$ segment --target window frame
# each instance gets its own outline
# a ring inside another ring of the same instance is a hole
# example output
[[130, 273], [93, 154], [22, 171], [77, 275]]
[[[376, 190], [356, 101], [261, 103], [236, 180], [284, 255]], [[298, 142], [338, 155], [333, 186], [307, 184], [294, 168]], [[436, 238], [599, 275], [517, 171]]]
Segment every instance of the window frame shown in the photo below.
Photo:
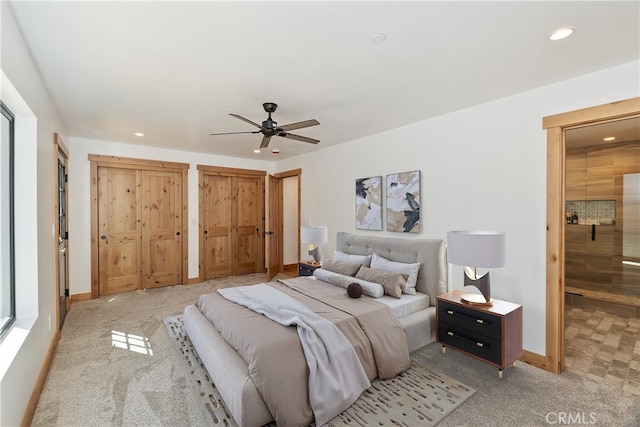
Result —
[[[9, 123], [9, 154], [8, 158], [9, 176], [9, 190], [8, 194], [9, 202], [9, 271], [9, 288], [10, 310], [9, 316], [5, 318], [0, 317], [0, 342], [6, 337], [16, 319], [16, 299], [15, 276], [15, 234], [14, 219], [15, 215], [14, 210], [15, 209], [14, 198], [15, 136], [15, 116], [4, 103], [0, 100], [0, 110], [2, 115], [8, 119]], [[0, 286], [4, 287], [7, 284], [3, 283]]]

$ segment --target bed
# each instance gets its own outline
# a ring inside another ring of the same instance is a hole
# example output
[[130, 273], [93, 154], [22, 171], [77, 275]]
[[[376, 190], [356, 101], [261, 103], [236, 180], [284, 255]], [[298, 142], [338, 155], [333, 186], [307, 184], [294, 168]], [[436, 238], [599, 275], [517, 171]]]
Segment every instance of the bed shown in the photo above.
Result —
[[[383, 303], [391, 309], [405, 333], [408, 350], [413, 351], [427, 344], [435, 339], [435, 304], [437, 295], [447, 292], [447, 269], [445, 245], [443, 240], [433, 239], [408, 239], [353, 235], [340, 231], [337, 235], [336, 253], [351, 255], [376, 255], [382, 259], [397, 263], [420, 263], [415, 285], [415, 295], [402, 295], [399, 299], [386, 296], [375, 300]], [[234, 346], [230, 345], [218, 330], [222, 327], [213, 325], [200, 300], [195, 304], [187, 306], [184, 311], [184, 325], [187, 333], [211, 378], [218, 388], [229, 411], [239, 425], [248, 426], [261, 426], [273, 421], [274, 417], [269, 409], [271, 403], [268, 395], [263, 399], [250, 374], [249, 365], [236, 349], [238, 345], [249, 346], [231, 340]], [[337, 287], [316, 278], [299, 278], [294, 280], [315, 286], [326, 286], [335, 290]], [[217, 313], [221, 322], [233, 323], [225, 314]], [[361, 299], [370, 298], [364, 295]]]

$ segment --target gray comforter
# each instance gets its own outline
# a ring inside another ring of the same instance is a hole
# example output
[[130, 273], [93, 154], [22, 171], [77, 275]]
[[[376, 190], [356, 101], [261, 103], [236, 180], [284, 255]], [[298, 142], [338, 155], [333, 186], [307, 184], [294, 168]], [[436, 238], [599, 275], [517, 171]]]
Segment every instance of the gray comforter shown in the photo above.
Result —
[[[200, 296], [196, 302], [197, 306], [233, 348], [235, 348], [248, 364], [249, 374], [261, 396], [277, 423], [285, 426], [306, 425], [313, 421], [313, 413], [310, 406], [308, 386], [309, 372], [296, 328], [281, 325], [245, 307], [227, 300], [218, 294], [214, 293]], [[407, 344], [402, 326], [388, 307], [370, 298], [350, 299], [343, 289], [308, 278], [297, 278], [268, 284], [291, 296], [336, 325], [352, 344], [366, 374], [370, 381], [376, 378], [391, 378], [410, 367], [410, 362]]]

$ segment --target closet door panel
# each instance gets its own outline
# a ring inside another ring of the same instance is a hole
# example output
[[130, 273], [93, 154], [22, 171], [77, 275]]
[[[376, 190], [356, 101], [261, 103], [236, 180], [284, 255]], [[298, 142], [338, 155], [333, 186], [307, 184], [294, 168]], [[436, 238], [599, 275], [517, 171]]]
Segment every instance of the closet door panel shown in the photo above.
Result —
[[231, 194], [232, 188], [232, 178], [227, 176], [204, 175], [202, 196], [203, 210], [202, 222], [203, 226], [204, 254], [204, 280], [209, 279], [228, 276], [232, 274], [232, 262], [231, 258], [232, 248], [231, 240], [232, 236], [231, 230], [232, 218], [232, 198]]
[[99, 282], [101, 295], [106, 295], [139, 289], [141, 284], [141, 214], [140, 191], [141, 174], [138, 170], [111, 168], [98, 168], [98, 191], [99, 203], [98, 207], [99, 237], [98, 242]]
[[174, 285], [182, 282], [181, 271], [182, 224], [181, 193], [181, 174], [174, 172], [150, 171], [142, 171], [142, 215], [143, 219], [142, 230], [143, 254], [142, 275], [144, 288]]
[[262, 261], [261, 252], [261, 245], [262, 203], [263, 195], [261, 191], [260, 179], [254, 178], [235, 177], [233, 180], [234, 184], [233, 218], [235, 219], [234, 234], [235, 234], [233, 251], [234, 271], [236, 275], [247, 274], [263, 271], [260, 265]]

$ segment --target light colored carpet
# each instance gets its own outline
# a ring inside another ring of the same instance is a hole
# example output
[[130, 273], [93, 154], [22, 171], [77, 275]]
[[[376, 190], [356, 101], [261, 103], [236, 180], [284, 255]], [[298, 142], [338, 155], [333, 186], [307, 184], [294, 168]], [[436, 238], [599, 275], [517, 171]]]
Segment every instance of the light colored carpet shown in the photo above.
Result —
[[[178, 315], [201, 294], [214, 291], [221, 287], [260, 283], [266, 280], [265, 274], [247, 276], [226, 278], [199, 284], [138, 291], [94, 300], [74, 303], [60, 334], [60, 339], [32, 422], [33, 426], [61, 427], [84, 426], [206, 426], [162, 320], [166, 316]], [[558, 414], [595, 414], [598, 426], [640, 426], [640, 399], [634, 395], [568, 372], [557, 375], [520, 363], [514, 368], [507, 369], [502, 380], [498, 379], [496, 369], [452, 350], [443, 355], [438, 344], [432, 343], [413, 353], [412, 358], [433, 370], [453, 378], [478, 391], [437, 426], [548, 426], [553, 423], [559, 424], [554, 417]]]
[[[338, 427], [379, 425], [400, 426], [434, 426], [471, 396], [476, 391], [447, 376], [431, 371], [413, 360], [411, 368], [394, 379], [375, 381], [350, 408], [329, 422], [327, 426]], [[169, 336], [175, 347], [183, 368], [201, 409], [204, 418], [210, 425], [223, 425], [232, 427], [238, 425], [229, 413], [215, 385], [209, 377], [183, 326], [182, 315], [163, 318]]]

